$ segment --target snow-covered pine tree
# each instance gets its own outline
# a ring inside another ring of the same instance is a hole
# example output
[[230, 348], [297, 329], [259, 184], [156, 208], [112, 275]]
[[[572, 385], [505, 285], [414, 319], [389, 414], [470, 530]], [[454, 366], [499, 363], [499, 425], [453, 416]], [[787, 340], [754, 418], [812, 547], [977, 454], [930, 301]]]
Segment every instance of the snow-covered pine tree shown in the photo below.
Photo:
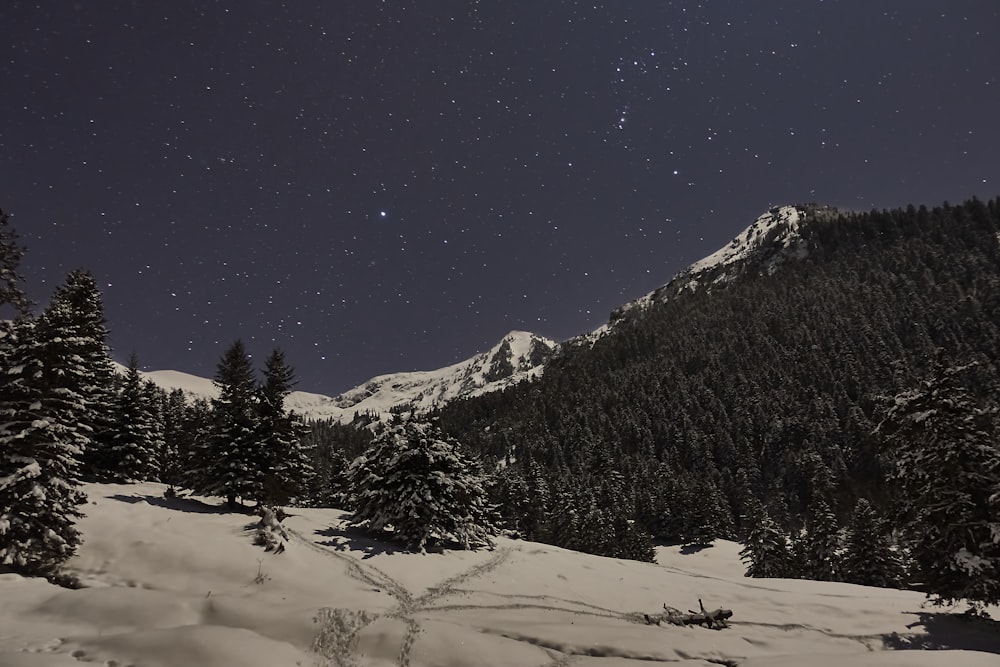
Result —
[[708, 476], [688, 475], [679, 480], [678, 488], [682, 504], [683, 538], [685, 543], [694, 545], [709, 544], [716, 539], [731, 539], [735, 534], [735, 524], [726, 498], [712, 479]]
[[258, 438], [256, 402], [257, 398], [253, 369], [242, 341], [237, 339], [225, 352], [218, 364], [214, 380], [219, 389], [219, 396], [212, 401], [212, 428], [208, 439], [204, 475], [199, 475], [197, 492], [224, 497], [230, 506], [235, 506], [237, 498], [261, 501], [263, 496], [266, 459]]
[[163, 482], [166, 459], [165, 430], [165, 419], [166, 391], [157, 385], [153, 381], [144, 379], [142, 383], [142, 394], [150, 425], [149, 435], [151, 448], [151, 468], [148, 479], [152, 481]]
[[614, 528], [615, 556], [621, 558], [646, 562], [655, 562], [655, 548], [650, 534], [635, 521], [627, 518], [621, 511], [614, 512], [613, 524]]
[[867, 499], [861, 497], [857, 502], [847, 527], [841, 571], [843, 580], [850, 583], [888, 588], [898, 587], [902, 583], [903, 569], [901, 560], [894, 550], [884, 521], [880, 518], [875, 509]]
[[199, 397], [189, 403], [184, 403], [181, 421], [170, 435], [172, 442], [167, 448], [176, 448], [176, 463], [175, 467], [177, 478], [176, 484], [197, 491], [202, 491], [208, 488], [208, 484], [216, 464], [213, 455], [213, 434], [215, 427], [214, 413], [210, 403], [205, 399]]
[[914, 389], [896, 395], [875, 432], [882, 437], [886, 454], [893, 466], [890, 481], [901, 511], [902, 527], [909, 546], [916, 580], [921, 582], [936, 602], [945, 603], [965, 599], [976, 609], [1000, 602], [1000, 454], [997, 406], [971, 389], [973, 366], [950, 366], [939, 359], [933, 372]]
[[747, 528], [745, 538], [745, 544], [738, 556], [747, 567], [746, 576], [758, 578], [777, 578], [789, 576], [789, 551], [788, 540], [776, 522], [757, 503], [754, 508], [748, 511], [746, 519]]
[[0, 209], [0, 306], [13, 306], [17, 313], [28, 314], [30, 303], [22, 288], [23, 278], [20, 273], [20, 262], [23, 256], [24, 250], [17, 242], [17, 235], [9, 225], [10, 221], [10, 216]]
[[429, 544], [452, 539], [464, 547], [492, 546], [491, 537], [497, 534], [494, 512], [487, 500], [484, 477], [475, 461], [465, 454], [459, 444], [432, 425], [413, 421], [403, 421], [390, 426], [373, 441], [369, 450], [352, 464], [349, 473], [352, 491], [358, 505], [352, 522], [375, 531], [391, 528], [395, 536], [409, 547], [423, 552]]
[[551, 525], [552, 493], [543, 468], [536, 460], [530, 459], [527, 466], [526, 479], [528, 494], [526, 501], [529, 508], [523, 519], [523, 528], [526, 539], [540, 541], [544, 541], [551, 531]]
[[302, 500], [314, 474], [312, 463], [303, 445], [302, 438], [305, 428], [300, 418], [286, 409], [284, 402], [295, 383], [293, 370], [287, 363], [281, 349], [274, 349], [265, 362], [264, 380], [259, 389], [258, 412], [258, 439], [266, 460], [264, 490], [265, 494], [264, 501], [270, 505], [286, 505], [293, 499]]
[[348, 473], [351, 463], [342, 450], [332, 447], [327, 442], [316, 447], [322, 451], [312, 451], [311, 458], [314, 474], [310, 481], [308, 491], [309, 505], [315, 507], [351, 509], [352, 507]]
[[107, 342], [109, 334], [104, 317], [103, 301], [94, 276], [86, 270], [79, 269], [71, 272], [63, 283], [54, 292], [49, 305], [38, 320], [36, 336], [46, 342], [40, 351], [47, 356], [43, 360], [46, 370], [48, 386], [74, 392], [80, 399], [83, 409], [76, 417], [80, 429], [89, 439], [83, 453], [83, 474], [89, 477], [107, 478], [111, 463], [106, 447], [106, 437], [110, 430], [110, 409], [114, 388], [114, 375]]
[[61, 346], [59, 330], [42, 326], [25, 315], [8, 328], [4, 341], [3, 375], [0, 379], [0, 569], [31, 575], [51, 574], [74, 553], [81, 539], [74, 523], [81, 515], [77, 507], [87, 499], [79, 487], [79, 457], [90, 440], [80, 423], [88, 407], [76, 390], [59, 381], [73, 376], [71, 367], [77, 362], [55, 353]]
[[126, 371], [112, 402], [110, 428], [104, 442], [107, 454], [107, 471], [115, 481], [144, 481], [157, 472], [159, 455], [162, 447], [162, 437], [149, 393], [139, 372], [137, 356], [133, 353], [129, 359]]
[[183, 390], [175, 388], [161, 397], [161, 406], [160, 410], [162, 423], [163, 445], [160, 455], [160, 481], [173, 486], [182, 484], [183, 466], [180, 454], [181, 442], [183, 438], [187, 402]]
[[836, 516], [824, 498], [814, 496], [807, 510], [805, 534], [802, 538], [802, 551], [803, 559], [801, 577], [819, 581], [840, 581], [839, 567], [840, 531]]

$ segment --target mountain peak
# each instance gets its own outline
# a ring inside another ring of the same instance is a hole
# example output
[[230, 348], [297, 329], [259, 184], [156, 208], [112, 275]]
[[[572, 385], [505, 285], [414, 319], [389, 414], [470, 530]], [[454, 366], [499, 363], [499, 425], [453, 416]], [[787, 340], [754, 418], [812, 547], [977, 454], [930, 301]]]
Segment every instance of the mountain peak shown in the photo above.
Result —
[[806, 210], [798, 206], [783, 206], [770, 209], [767, 213], [760, 216], [728, 244], [710, 255], [690, 265], [680, 275], [694, 276], [719, 267], [724, 267], [749, 258], [764, 247], [788, 248], [797, 245], [800, 240], [799, 227], [806, 214]]
[[776, 206], [760, 216], [725, 246], [682, 270], [669, 282], [646, 295], [624, 305], [612, 312], [609, 323], [588, 336], [592, 338], [601, 336], [630, 311], [641, 309], [685, 290], [693, 291], [703, 287], [731, 282], [745, 267], [752, 265], [758, 270], [770, 274], [787, 261], [804, 259], [809, 252], [799, 231], [809, 219], [836, 211], [830, 207], [814, 204]]

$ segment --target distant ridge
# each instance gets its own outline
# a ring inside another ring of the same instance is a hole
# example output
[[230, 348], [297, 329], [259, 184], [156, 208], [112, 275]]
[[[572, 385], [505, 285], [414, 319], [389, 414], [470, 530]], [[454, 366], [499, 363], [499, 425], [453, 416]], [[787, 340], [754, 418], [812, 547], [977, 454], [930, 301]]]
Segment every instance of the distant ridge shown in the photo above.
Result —
[[[405, 372], [378, 376], [355, 388], [334, 397], [316, 393], [293, 391], [285, 401], [288, 408], [309, 419], [350, 422], [356, 414], [388, 418], [392, 413], [428, 410], [454, 399], [474, 396], [498, 390], [541, 374], [545, 363], [559, 345], [553, 341], [528, 332], [512, 331], [489, 350], [464, 361], [437, 370]], [[173, 370], [159, 370], [142, 373], [145, 377], [164, 390], [180, 389], [192, 398], [212, 399], [218, 396], [218, 389], [212, 380]]]

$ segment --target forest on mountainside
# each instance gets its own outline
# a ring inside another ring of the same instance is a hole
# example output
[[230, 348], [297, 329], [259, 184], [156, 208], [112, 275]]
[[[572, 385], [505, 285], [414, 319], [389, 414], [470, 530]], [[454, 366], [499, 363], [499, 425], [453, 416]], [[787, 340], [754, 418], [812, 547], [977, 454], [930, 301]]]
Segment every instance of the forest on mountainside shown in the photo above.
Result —
[[[895, 516], [883, 484], [892, 462], [874, 433], [895, 395], [913, 388], [939, 365], [977, 364], [964, 377], [979, 404], [995, 406], [1000, 322], [1000, 199], [835, 215], [826, 208], [802, 222], [799, 230], [809, 255], [771, 270], [750, 258], [729, 282], [690, 284], [682, 273], [651, 305], [626, 310], [603, 338], [567, 343], [538, 380], [496, 393], [448, 404], [436, 414], [445, 431], [483, 455], [504, 463], [494, 494], [510, 527], [534, 539], [611, 555], [630, 556], [636, 531], [664, 541], [705, 542], [712, 538], [745, 536], [765, 512], [791, 539], [800, 534], [819, 503], [832, 509], [828, 521], [845, 522], [859, 499], [870, 500], [884, 516]], [[618, 545], [601, 544], [608, 534], [620, 536]]]

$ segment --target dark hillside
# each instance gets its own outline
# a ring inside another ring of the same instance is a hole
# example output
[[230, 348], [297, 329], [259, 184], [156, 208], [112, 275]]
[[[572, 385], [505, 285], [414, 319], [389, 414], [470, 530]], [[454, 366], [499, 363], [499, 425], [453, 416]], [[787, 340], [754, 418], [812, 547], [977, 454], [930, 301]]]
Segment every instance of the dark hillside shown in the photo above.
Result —
[[[683, 275], [661, 292], [666, 298], [646, 308], [629, 309], [604, 338], [565, 346], [538, 381], [445, 407], [439, 417], [447, 431], [482, 453], [513, 462], [502, 473], [496, 492], [511, 525], [534, 537], [589, 550], [626, 555], [620, 544], [640, 526], [659, 539], [692, 541], [734, 533], [759, 500], [787, 527], [800, 526], [813, 498], [826, 498], [840, 517], [847, 516], [859, 496], [881, 499], [881, 469], [871, 436], [887, 397], [909, 388], [928, 373], [939, 353], [956, 363], [980, 362], [978, 391], [990, 392], [988, 379], [996, 376], [1000, 335], [1000, 202], [972, 200], [963, 204], [834, 215], [822, 208], [802, 225], [801, 234], [809, 251], [807, 258], [785, 263], [770, 275], [750, 258], [733, 281], [683, 290]], [[619, 547], [595, 545], [588, 535], [598, 535], [601, 522], [618, 523]]]

